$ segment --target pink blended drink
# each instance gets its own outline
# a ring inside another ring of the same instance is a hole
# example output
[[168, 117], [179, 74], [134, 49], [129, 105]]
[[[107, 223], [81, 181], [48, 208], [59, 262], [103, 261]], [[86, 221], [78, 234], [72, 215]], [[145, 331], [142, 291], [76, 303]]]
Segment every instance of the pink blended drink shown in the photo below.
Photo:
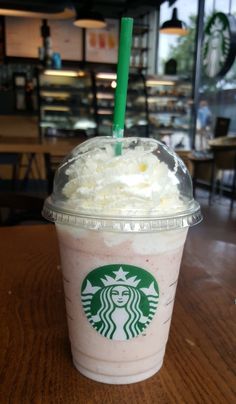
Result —
[[127, 138], [122, 139], [122, 155], [114, 156], [116, 139], [100, 137], [88, 141], [77, 147], [60, 166], [55, 178], [53, 195], [46, 200], [44, 208], [44, 216], [55, 222], [59, 239], [70, 340], [74, 364], [81, 373], [90, 378], [104, 383], [125, 384], [144, 380], [158, 371], [162, 365], [169, 331], [182, 254], [188, 228], [202, 220], [198, 203], [193, 200], [191, 178], [182, 161], [171, 151], [162, 144], [153, 139]]

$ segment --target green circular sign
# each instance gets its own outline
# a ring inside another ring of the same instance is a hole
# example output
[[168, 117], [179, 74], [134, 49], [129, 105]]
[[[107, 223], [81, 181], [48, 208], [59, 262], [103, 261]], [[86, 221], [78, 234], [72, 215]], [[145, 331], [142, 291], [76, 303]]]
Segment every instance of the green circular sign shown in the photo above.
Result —
[[138, 336], [149, 324], [153, 318], [157, 308], [159, 296], [159, 290], [158, 285], [154, 277], [150, 273], [143, 269], [135, 266], [123, 264], [114, 264], [100, 267], [93, 270], [87, 275], [82, 284], [81, 293], [81, 297], [83, 308], [88, 320], [93, 327], [98, 332], [105, 337], [114, 340], [127, 340]]
[[205, 73], [208, 77], [213, 78], [219, 78], [224, 76], [230, 68], [235, 59], [236, 43], [236, 21], [234, 16], [230, 15], [226, 15], [220, 12], [217, 12], [212, 15], [206, 26], [204, 35], [203, 46], [203, 65]]

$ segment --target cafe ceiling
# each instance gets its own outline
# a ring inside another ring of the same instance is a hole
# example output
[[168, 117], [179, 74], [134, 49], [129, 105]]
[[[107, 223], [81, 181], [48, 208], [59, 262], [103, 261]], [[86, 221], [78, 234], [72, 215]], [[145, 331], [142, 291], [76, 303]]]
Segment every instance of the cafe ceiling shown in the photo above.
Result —
[[[124, 15], [137, 18], [155, 9], [160, 5], [167, 0], [92, 0], [76, 0], [74, 1], [64, 0], [12, 0], [2, 1], [0, 0], [0, 15], [2, 10], [14, 10], [43, 13], [47, 14], [56, 13], [58, 16], [63, 13], [65, 9], [73, 11], [76, 9], [78, 10], [83, 7], [90, 8], [101, 13], [106, 18], [119, 18]], [[172, 5], [177, 0], [170, 0], [168, 4]]]

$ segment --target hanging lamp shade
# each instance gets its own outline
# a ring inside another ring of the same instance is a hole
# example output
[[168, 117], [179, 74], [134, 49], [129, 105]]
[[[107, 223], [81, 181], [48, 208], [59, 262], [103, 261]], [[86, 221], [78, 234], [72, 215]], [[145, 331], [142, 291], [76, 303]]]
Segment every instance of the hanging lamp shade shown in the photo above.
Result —
[[178, 19], [177, 11], [177, 7], [173, 9], [172, 17], [171, 19], [163, 23], [160, 29], [160, 32], [165, 34], [180, 35], [186, 35], [188, 32], [186, 24], [182, 21]]
[[54, 2], [38, 0], [36, 1], [24, 0], [0, 0], [0, 15], [4, 16], [17, 17], [31, 18], [50, 19], [70, 19], [75, 17], [75, 12], [74, 8], [70, 5], [68, 1], [52, 1]]
[[80, 9], [76, 14], [76, 18], [74, 22], [74, 25], [79, 27], [82, 28], [97, 28], [95, 29], [103, 28], [107, 25], [105, 20], [101, 14], [92, 10], [86, 9]]

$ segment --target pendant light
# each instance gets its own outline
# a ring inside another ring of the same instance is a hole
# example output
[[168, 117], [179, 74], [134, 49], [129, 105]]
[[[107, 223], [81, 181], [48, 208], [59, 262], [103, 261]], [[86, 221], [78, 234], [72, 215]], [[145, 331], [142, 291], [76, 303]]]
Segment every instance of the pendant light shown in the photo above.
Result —
[[81, 28], [85, 28], [89, 29], [93, 28], [98, 29], [106, 27], [106, 22], [102, 15], [99, 13], [87, 8], [83, 8], [79, 10], [78, 10], [76, 14], [76, 18], [74, 22], [74, 25]]
[[160, 32], [165, 34], [180, 35], [186, 35], [188, 32], [186, 24], [182, 21], [178, 19], [177, 11], [177, 7], [173, 9], [172, 17], [171, 19], [163, 23], [160, 29]]
[[17, 0], [12, 0], [4, 1], [0, 0], [0, 15], [6, 16], [21, 17], [30, 18], [53, 19], [70, 19], [75, 17], [75, 12], [74, 8], [70, 7], [66, 1], [50, 4], [52, 3], [48, 2], [38, 1], [35, 2], [28, 0], [21, 1]]

